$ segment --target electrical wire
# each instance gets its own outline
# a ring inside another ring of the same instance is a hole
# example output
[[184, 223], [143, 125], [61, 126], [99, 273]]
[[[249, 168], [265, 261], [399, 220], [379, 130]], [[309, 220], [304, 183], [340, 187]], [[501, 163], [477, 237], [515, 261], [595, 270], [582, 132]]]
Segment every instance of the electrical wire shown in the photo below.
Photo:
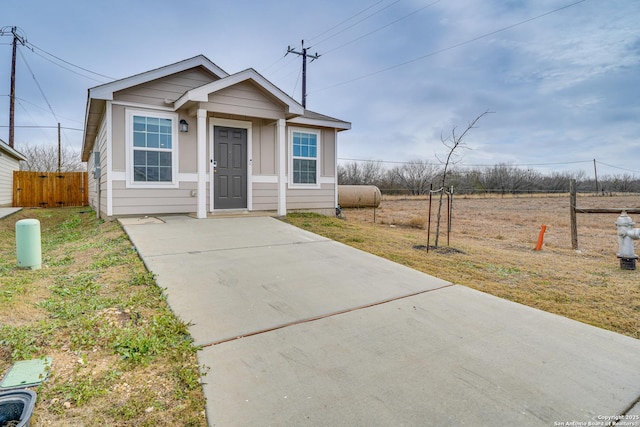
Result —
[[[32, 125], [16, 125], [15, 128], [32, 128], [36, 129], [38, 128], [49, 129], [56, 129], [58, 128], [57, 124], [56, 126], [33, 125]], [[60, 129], [70, 130], [84, 132], [84, 129], [60, 126]], [[10, 126], [6, 125], [0, 125], [0, 128], [7, 128]]]
[[[583, 160], [579, 161], [554, 162], [540, 163], [511, 164], [505, 164], [508, 166], [518, 167], [531, 166], [543, 166], [560, 165], [575, 164], [588, 163], [592, 163], [592, 160]], [[416, 163], [422, 160], [406, 161], [397, 161], [375, 160], [360, 159], [348, 158], [338, 158], [338, 160], [351, 161], [362, 162], [381, 163], [404, 164], [409, 164]], [[493, 167], [498, 164], [463, 164], [459, 163], [458, 165], [464, 167]]]
[[[14, 98], [17, 100], [19, 100], [25, 103], [29, 104], [34, 107], [45, 111], [49, 111], [45, 108], [29, 101], [22, 98], [16, 97]], [[85, 122], [79, 120], [73, 119], [67, 117], [61, 116], [59, 116], [59, 117], [68, 121], [71, 121], [82, 124]], [[4, 97], [5, 96], [9, 97], [11, 95], [0, 95], [0, 96]]]
[[640, 171], [631, 169], [624, 168], [612, 165], [598, 161], [595, 162], [598, 164], [599, 164], [616, 169], [623, 170], [629, 172], [636, 173], [640, 173]]
[[325, 38], [314, 44], [316, 46], [326, 41], [331, 39], [336, 36], [366, 20], [391, 7], [399, 2], [401, 0], [397, 0], [392, 3], [361, 19], [361, 20], [357, 21], [351, 25]]
[[271, 73], [269, 75], [273, 78], [282, 70], [284, 69], [292, 63], [297, 59], [296, 57], [292, 56], [288, 62], [277, 69]]
[[89, 76], [83, 74], [64, 66], [38, 53], [39, 52], [32, 51], [34, 54], [39, 56], [45, 60], [65, 70], [73, 73], [77, 75], [93, 81], [102, 84], [106, 83], [105, 82], [104, 80], [99, 80]]
[[[20, 100], [16, 98], [16, 100], [18, 104], [25, 112], [31, 119], [34, 124], [36, 121], [33, 117], [29, 112], [24, 106]], [[41, 127], [40, 129], [41, 131], [45, 138], [45, 139], [49, 139], [49, 137]]]
[[440, 2], [442, 0], [437, 0], [433, 2], [411, 12], [393, 21], [374, 30], [362, 35], [335, 48], [329, 50], [323, 53], [323, 55], [330, 53], [345, 47], [362, 39], [368, 36], [376, 33], [392, 25], [413, 15]]
[[[536, 163], [524, 163], [520, 164], [506, 163], [484, 164], [466, 164], [458, 163], [456, 166], [460, 168], [468, 168], [477, 167], [490, 168], [502, 165], [509, 167], [521, 167], [544, 166], [571, 165], [574, 164], [592, 164], [594, 160], [581, 160], [577, 161], [554, 162]], [[403, 161], [373, 160], [369, 159], [340, 158], [337, 160], [370, 163], [395, 164], [411, 164], [423, 161], [425, 160]], [[608, 167], [633, 173], [637, 173], [640, 174], [639, 170], [630, 169], [613, 165], [596, 160], [597, 164]]]
[[50, 111], [57, 122], [60, 122], [55, 113], [43, 90], [35, 76], [35, 75], [29, 64], [23, 54], [21, 50], [17, 50], [28, 69], [30, 73], [40, 92], [48, 106]]
[[300, 68], [298, 75], [298, 76], [295, 83], [294, 88], [292, 92], [291, 96], [293, 99], [296, 90], [297, 88], [298, 82], [300, 81], [301, 73], [302, 75], [302, 71]]
[[98, 76], [111, 80], [117, 80], [116, 78], [98, 73], [72, 63], [61, 58], [51, 53], [46, 51], [30, 42], [26, 42], [29, 46], [46, 54], [66, 64], [79, 69]]
[[355, 14], [344, 20], [330, 28], [315, 36], [309, 39], [309, 43], [316, 39], [326, 34], [358, 16], [372, 8], [383, 2], [385, 0], [380, 0], [367, 7], [366, 8], [361, 10]]
[[437, 50], [409, 60], [355, 78], [311, 91], [311, 93], [330, 89], [348, 84], [404, 66], [436, 55], [474, 42], [488, 37], [514, 28], [549, 15], [579, 4], [584, 2], [587, 0], [580, 0], [575, 2], [527, 19], [516, 23], [478, 36], [442, 49]]
[[[363, 9], [348, 18], [344, 20], [324, 31], [315, 36], [314, 36], [307, 40], [310, 42], [328, 33], [346, 23], [365, 12], [371, 9], [384, 1], [385, 0], [380, 0]], [[400, 1], [401, 0], [396, 0], [395, 2], [388, 6], [369, 16], [347, 28], [319, 42], [320, 43], [327, 40], [361, 22], [381, 11]], [[284, 59], [287, 56], [288, 50], [287, 53], [261, 71], [265, 73], [271, 68], [276, 65]], [[289, 64], [287, 64], [282, 67], [278, 68], [272, 75], [278, 72]], [[302, 47], [301, 45], [295, 45], [294, 50]]]

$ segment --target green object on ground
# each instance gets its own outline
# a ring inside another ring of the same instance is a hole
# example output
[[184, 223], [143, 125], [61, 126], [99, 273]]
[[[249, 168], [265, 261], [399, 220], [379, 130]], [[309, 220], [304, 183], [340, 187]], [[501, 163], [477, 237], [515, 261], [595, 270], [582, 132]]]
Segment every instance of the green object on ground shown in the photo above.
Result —
[[17, 388], [24, 388], [34, 386], [40, 384], [48, 377], [49, 369], [52, 363], [52, 357], [45, 357], [45, 358], [21, 361], [16, 362], [10, 369], [0, 384], [0, 391]]
[[23, 219], [16, 222], [15, 226], [16, 232], [16, 248], [18, 267], [36, 270], [41, 268], [42, 262], [41, 239], [40, 222], [36, 219]]

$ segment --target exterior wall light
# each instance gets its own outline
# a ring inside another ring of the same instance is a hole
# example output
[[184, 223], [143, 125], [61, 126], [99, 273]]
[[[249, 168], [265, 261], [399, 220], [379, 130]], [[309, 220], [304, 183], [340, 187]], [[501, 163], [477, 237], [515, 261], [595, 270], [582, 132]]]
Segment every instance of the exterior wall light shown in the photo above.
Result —
[[181, 119], [179, 122], [179, 131], [182, 132], [188, 132], [188, 124], [186, 120], [185, 119]]

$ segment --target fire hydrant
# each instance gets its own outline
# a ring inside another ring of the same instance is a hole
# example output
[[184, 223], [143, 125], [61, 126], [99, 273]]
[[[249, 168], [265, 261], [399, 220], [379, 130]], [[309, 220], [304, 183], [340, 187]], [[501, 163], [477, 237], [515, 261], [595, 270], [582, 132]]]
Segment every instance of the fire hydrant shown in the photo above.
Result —
[[637, 240], [640, 239], [640, 228], [632, 228], [635, 224], [625, 211], [623, 211], [616, 221], [619, 249], [619, 251], [617, 255], [620, 260], [620, 265], [621, 269], [630, 270], [635, 270], [638, 257], [634, 252], [634, 245], [633, 240]]

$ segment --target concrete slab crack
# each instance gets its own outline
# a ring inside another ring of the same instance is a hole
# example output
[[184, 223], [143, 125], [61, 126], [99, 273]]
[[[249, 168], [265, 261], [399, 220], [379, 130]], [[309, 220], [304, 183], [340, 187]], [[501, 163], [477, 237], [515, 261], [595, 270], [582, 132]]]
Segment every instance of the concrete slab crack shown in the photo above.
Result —
[[636, 418], [632, 420], [625, 417], [631, 410], [633, 410], [636, 405], [640, 405], [640, 396], [638, 396], [638, 398], [634, 401], [626, 408], [625, 408], [619, 416], [619, 419], [618, 419], [614, 421], [609, 424], [610, 426], [623, 425], [628, 425], [630, 424], [625, 424], [625, 422], [634, 421], [635, 423], [634, 425], [640, 424]]
[[416, 292], [409, 294], [374, 302], [326, 314], [312, 317], [291, 322], [260, 330], [255, 331], [241, 335], [226, 338], [207, 343], [202, 345], [203, 348], [214, 346], [239, 339], [254, 336], [300, 324], [307, 323], [335, 316], [368, 308], [415, 296], [422, 294], [439, 290], [454, 286], [456, 285], [451, 283], [434, 289], [429, 289]]

